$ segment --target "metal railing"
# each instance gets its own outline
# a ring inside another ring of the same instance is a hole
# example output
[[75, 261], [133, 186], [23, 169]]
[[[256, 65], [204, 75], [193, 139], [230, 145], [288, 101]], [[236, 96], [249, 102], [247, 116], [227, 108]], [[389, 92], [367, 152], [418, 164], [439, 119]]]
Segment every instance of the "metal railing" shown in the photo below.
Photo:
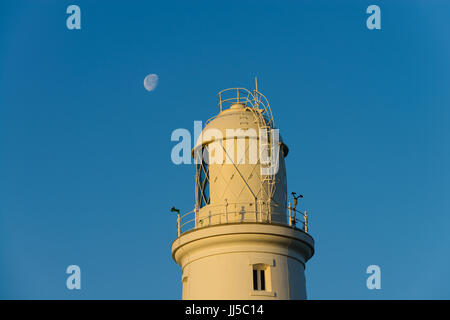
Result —
[[258, 111], [264, 119], [267, 125], [274, 128], [274, 122], [272, 112], [269, 103], [267, 99], [262, 93], [258, 91], [256, 86], [255, 90], [251, 91], [245, 88], [230, 88], [223, 90], [218, 93], [219, 103], [219, 108], [221, 112], [226, 108], [230, 107], [233, 103], [241, 103], [250, 108]]
[[[185, 232], [209, 226], [236, 223], [251, 223], [284, 224], [304, 231], [308, 234], [308, 218], [306, 210], [303, 213], [291, 207], [290, 202], [288, 208], [288, 214], [287, 218], [284, 214], [274, 212], [263, 207], [262, 210], [255, 209], [255, 203], [228, 203], [224, 205], [209, 205], [199, 210], [193, 210], [181, 215], [177, 213], [177, 236], [180, 237]], [[243, 204], [254, 208], [243, 207]]]

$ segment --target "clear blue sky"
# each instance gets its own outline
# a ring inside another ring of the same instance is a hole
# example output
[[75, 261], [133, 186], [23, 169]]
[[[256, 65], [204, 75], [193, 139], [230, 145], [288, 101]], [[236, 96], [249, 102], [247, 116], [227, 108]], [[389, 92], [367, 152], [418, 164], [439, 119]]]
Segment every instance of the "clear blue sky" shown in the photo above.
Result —
[[[179, 299], [181, 295], [180, 268], [172, 261], [170, 246], [176, 235], [176, 218], [168, 210], [173, 204], [188, 212], [194, 205], [194, 166], [176, 166], [170, 161], [171, 132], [178, 127], [193, 130], [193, 120], [206, 120], [218, 112], [216, 92], [234, 86], [253, 87], [253, 76], [259, 76], [259, 89], [269, 98], [277, 125], [290, 149], [287, 159], [288, 190], [303, 193], [305, 206], [310, 212], [310, 230], [316, 241], [316, 254], [307, 265], [307, 291], [310, 299], [413, 299], [450, 298], [450, 147], [450, 1], [113, 1], [11, 1], [0, 2], [0, 298], [51, 299]], [[73, 263], [82, 267], [82, 290], [67, 291], [65, 268]], [[81, 6], [82, 30], [66, 29], [66, 7], [72, 3]], [[372, 3], [381, 6], [381, 30], [367, 30], [365, 9]], [[381, 291], [366, 289], [366, 268], [373, 263], [381, 266]], [[145, 91], [142, 81], [149, 72], [159, 74], [159, 84], [154, 92]]]

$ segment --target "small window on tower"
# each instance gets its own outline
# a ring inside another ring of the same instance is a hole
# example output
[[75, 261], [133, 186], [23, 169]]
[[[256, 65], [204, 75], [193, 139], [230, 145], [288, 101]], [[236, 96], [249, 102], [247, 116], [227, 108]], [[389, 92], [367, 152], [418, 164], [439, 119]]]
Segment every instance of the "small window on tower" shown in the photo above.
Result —
[[263, 265], [254, 265], [253, 268], [253, 290], [260, 291], [265, 291], [266, 289], [266, 267]]
[[208, 161], [204, 159], [209, 159], [209, 155], [207, 146], [197, 150], [196, 159], [197, 163], [196, 174], [196, 184], [197, 188], [196, 192], [197, 196], [197, 203], [199, 206], [201, 208], [209, 204], [210, 204], [210, 195], [209, 174], [209, 170]]

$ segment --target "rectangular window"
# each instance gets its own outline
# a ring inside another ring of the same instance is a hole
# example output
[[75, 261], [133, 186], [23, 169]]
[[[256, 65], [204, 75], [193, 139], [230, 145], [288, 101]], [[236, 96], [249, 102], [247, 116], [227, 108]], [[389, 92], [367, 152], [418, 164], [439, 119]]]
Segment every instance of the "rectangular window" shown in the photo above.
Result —
[[261, 290], [263, 290], [264, 292], [265, 288], [265, 270], [260, 270], [260, 284]]
[[197, 150], [196, 155], [196, 160], [200, 162], [196, 167], [197, 175], [196, 179], [197, 195], [197, 203], [199, 206], [201, 208], [209, 204], [210, 204], [210, 196], [209, 173], [209, 168], [208, 164], [209, 160], [205, 162], [205, 159], [209, 159], [208, 147], [203, 147]]
[[255, 265], [253, 268], [253, 290], [265, 291], [266, 289], [265, 267], [260, 265]]

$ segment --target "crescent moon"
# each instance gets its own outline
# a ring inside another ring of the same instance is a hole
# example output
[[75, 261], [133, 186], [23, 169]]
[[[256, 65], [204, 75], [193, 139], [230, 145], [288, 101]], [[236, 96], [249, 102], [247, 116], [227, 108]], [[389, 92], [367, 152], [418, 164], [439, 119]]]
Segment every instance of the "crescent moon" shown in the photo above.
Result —
[[143, 81], [144, 86], [147, 91], [153, 91], [156, 87], [158, 83], [159, 78], [157, 74], [148, 74], [144, 79], [144, 83]]

